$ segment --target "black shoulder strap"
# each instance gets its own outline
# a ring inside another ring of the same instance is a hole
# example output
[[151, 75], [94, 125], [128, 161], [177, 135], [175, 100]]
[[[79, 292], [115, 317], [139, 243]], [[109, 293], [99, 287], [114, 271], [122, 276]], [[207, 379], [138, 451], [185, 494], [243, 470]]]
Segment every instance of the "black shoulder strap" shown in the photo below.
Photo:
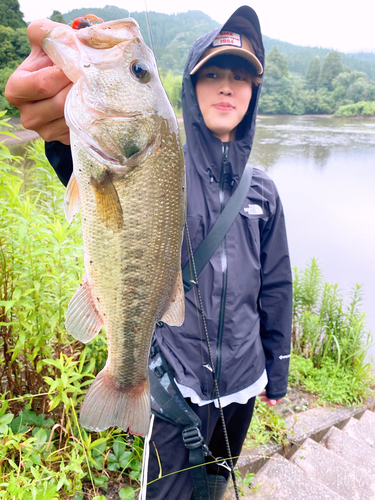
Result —
[[185, 445], [189, 452], [189, 460], [190, 470], [194, 491], [194, 500], [209, 500], [210, 498], [206, 467], [205, 466], [205, 457], [211, 455], [202, 435], [200, 430], [202, 425], [201, 421], [197, 414], [191, 409], [179, 390], [174, 380], [174, 377], [168, 364], [155, 342], [153, 342], [150, 352], [149, 377], [151, 393], [152, 411], [155, 415], [172, 423], [182, 429], [182, 438]]
[[[232, 195], [210, 232], [198, 248], [194, 253], [194, 258], [197, 274], [198, 276], [214, 253], [230, 228], [239, 212], [250, 187], [253, 171], [253, 167], [247, 164], [245, 168], [239, 184], [236, 190]], [[183, 280], [185, 292], [189, 291], [192, 286], [191, 279], [192, 279], [190, 267], [190, 263], [188, 261], [182, 271]]]

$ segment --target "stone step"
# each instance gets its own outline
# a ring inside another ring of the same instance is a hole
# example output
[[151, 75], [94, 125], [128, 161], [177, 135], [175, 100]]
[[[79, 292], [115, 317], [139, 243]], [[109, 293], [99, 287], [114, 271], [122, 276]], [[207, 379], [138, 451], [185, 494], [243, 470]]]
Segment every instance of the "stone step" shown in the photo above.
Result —
[[371, 474], [375, 474], [375, 453], [373, 448], [365, 443], [354, 438], [335, 427], [332, 427], [324, 437], [321, 443], [328, 449], [360, 468], [362, 467]]
[[298, 445], [302, 443], [305, 439], [309, 437], [319, 442], [333, 425], [341, 429], [351, 417], [360, 417], [364, 411], [363, 407], [346, 408], [348, 407], [336, 408], [319, 407], [288, 417], [286, 420], [287, 431], [290, 444], [285, 450], [285, 454], [288, 458], [298, 449]]
[[253, 487], [255, 486], [251, 493], [246, 493], [240, 500], [343, 500], [343, 497], [308, 476], [302, 470], [280, 455], [276, 453], [270, 457], [268, 461], [256, 475], [253, 481]]
[[375, 476], [367, 472], [363, 467], [359, 468], [323, 446], [308, 438], [289, 460], [296, 465], [308, 475], [314, 481], [318, 481], [338, 494], [345, 498], [352, 500], [375, 500]]
[[375, 435], [375, 413], [371, 412], [373, 411], [366, 410], [360, 418], [359, 421], [364, 424], [368, 426], [369, 429], [371, 429], [371, 433], [374, 437]]
[[371, 425], [369, 425], [367, 421], [368, 417], [364, 421], [355, 419], [356, 418], [350, 418], [347, 422], [342, 429], [342, 431], [354, 438], [360, 441], [364, 442], [371, 447], [375, 448], [375, 436]]

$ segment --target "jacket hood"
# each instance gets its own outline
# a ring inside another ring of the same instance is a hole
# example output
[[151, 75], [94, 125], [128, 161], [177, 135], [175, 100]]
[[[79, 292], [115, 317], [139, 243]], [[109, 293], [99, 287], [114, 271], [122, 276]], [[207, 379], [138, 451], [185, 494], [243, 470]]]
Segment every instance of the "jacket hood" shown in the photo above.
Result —
[[[182, 105], [185, 131], [188, 148], [188, 161], [193, 163], [199, 174], [205, 176], [209, 174], [218, 180], [222, 159], [222, 142], [212, 134], [205, 124], [197, 102], [195, 91], [190, 73], [201, 57], [204, 52], [214, 40], [221, 30], [238, 32], [247, 36], [253, 45], [256, 56], [264, 67], [264, 50], [259, 21], [257, 15], [253, 9], [247, 6], [242, 6], [234, 12], [224, 24], [198, 38], [190, 51], [184, 70], [182, 88]], [[238, 182], [249, 157], [254, 137], [256, 116], [261, 85], [253, 87], [253, 93], [250, 103], [248, 112], [236, 129], [236, 139], [229, 142], [228, 155], [229, 162], [232, 169], [231, 175], [232, 179]]]

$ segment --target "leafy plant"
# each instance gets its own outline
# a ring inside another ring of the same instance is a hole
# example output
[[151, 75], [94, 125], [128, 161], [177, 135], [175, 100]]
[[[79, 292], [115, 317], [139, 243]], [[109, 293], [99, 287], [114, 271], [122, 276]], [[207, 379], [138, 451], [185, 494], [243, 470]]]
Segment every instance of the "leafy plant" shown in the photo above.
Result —
[[286, 427], [285, 420], [281, 417], [276, 408], [267, 406], [265, 402], [261, 401], [260, 399], [256, 399], [253, 415], [250, 427], [247, 434], [246, 444], [251, 447], [258, 446], [265, 444], [272, 440], [279, 444], [283, 444], [285, 437]]
[[[111, 429], [102, 433], [88, 433], [79, 426], [76, 410], [83, 398], [88, 385], [105, 363], [107, 346], [105, 336], [100, 334], [86, 346], [69, 337], [65, 330], [64, 323], [67, 304], [80, 282], [83, 265], [82, 239], [79, 224], [68, 225], [63, 216], [64, 187], [56, 181], [55, 174], [45, 158], [43, 141], [36, 141], [27, 149], [26, 158], [14, 157], [4, 145], [0, 143], [0, 257], [0, 377], [0, 498], [25, 499], [68, 498], [83, 499], [83, 491], [89, 492], [92, 498], [103, 499], [99, 489], [104, 490], [109, 481], [126, 481], [134, 487], [138, 485], [142, 460], [143, 440], [137, 437], [129, 443], [122, 431]], [[120, 466], [109, 468], [111, 461], [107, 458], [112, 452]], [[7, 125], [4, 114], [0, 114], [0, 130]]]
[[292, 341], [293, 351], [290, 378], [291, 383], [301, 383], [308, 391], [320, 393], [325, 401], [347, 404], [358, 402], [364, 398], [374, 380], [371, 371], [371, 364], [367, 360], [368, 351], [371, 345], [371, 336], [365, 324], [365, 315], [359, 309], [362, 299], [361, 285], [353, 286], [347, 306], [337, 284], [325, 283], [316, 259], [312, 259], [311, 263], [303, 270], [294, 269], [294, 296]]

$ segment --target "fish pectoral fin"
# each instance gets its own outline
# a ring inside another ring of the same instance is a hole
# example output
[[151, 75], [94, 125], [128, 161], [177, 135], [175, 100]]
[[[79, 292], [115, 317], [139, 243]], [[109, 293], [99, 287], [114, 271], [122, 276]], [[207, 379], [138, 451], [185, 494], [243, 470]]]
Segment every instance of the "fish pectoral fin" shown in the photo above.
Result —
[[78, 185], [74, 173], [72, 173], [68, 184], [65, 192], [64, 201], [64, 211], [67, 220], [70, 224], [79, 211], [80, 203]]
[[123, 211], [117, 191], [112, 181], [110, 173], [107, 170], [98, 181], [93, 176], [91, 179], [91, 184], [94, 190], [95, 200], [98, 216], [100, 221], [106, 228], [111, 230], [115, 233], [120, 232], [123, 228]]
[[70, 301], [68, 307], [65, 325], [68, 332], [75, 338], [84, 343], [91, 341], [100, 331], [103, 325], [103, 322], [95, 305], [89, 285], [86, 277], [84, 276], [82, 283]]
[[173, 295], [168, 307], [161, 320], [170, 326], [180, 326], [184, 323], [185, 309], [185, 298], [182, 277], [182, 271], [180, 270], [178, 275], [174, 289]]

